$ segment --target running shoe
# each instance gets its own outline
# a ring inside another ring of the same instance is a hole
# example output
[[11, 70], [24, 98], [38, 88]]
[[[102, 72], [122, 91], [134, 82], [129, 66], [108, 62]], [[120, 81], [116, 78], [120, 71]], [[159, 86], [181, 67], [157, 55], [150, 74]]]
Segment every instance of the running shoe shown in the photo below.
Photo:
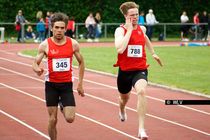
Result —
[[148, 137], [145, 131], [146, 130], [139, 130], [138, 136], [140, 139], [141, 140], [148, 140]]
[[119, 117], [122, 122], [123, 122], [127, 120], [127, 117], [126, 110], [123, 114], [120, 110], [119, 113]]

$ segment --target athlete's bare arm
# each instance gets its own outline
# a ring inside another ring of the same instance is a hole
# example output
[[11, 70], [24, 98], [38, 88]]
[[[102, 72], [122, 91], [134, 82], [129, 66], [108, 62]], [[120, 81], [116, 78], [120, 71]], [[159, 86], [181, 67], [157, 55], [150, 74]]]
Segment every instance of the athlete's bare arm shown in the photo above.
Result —
[[126, 22], [124, 26], [125, 27], [127, 31], [125, 35], [124, 34], [124, 29], [122, 27], [118, 27], [115, 32], [115, 46], [117, 50], [118, 53], [121, 54], [124, 52], [128, 44], [133, 28], [132, 21], [131, 23], [131, 19], [132, 18], [128, 17], [126, 18]]
[[32, 65], [33, 71], [39, 76], [41, 76], [43, 74], [44, 70], [43, 68], [39, 68], [41, 67], [39, 66], [42, 61], [42, 60], [46, 55], [47, 51], [46, 53], [47, 47], [47, 41], [46, 40], [40, 44], [38, 50], [37, 56], [36, 56]]
[[74, 55], [75, 56], [77, 61], [78, 61], [79, 65], [79, 76], [77, 90], [79, 94], [79, 95], [84, 96], [85, 96], [83, 86], [83, 80], [85, 68], [84, 60], [82, 55], [81, 55], [78, 42], [76, 40], [72, 39], [72, 43], [73, 47]]

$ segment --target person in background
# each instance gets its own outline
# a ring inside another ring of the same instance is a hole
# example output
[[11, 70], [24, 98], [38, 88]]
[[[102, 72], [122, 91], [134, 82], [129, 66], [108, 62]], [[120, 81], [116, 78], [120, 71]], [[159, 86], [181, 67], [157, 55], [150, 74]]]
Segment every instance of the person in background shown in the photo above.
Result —
[[34, 60], [32, 67], [33, 71], [39, 76], [40, 76], [44, 73], [44, 69], [40, 65], [43, 59], [46, 58], [47, 60], [46, 64], [47, 66], [47, 72], [45, 75], [45, 94], [46, 104], [49, 116], [48, 127], [48, 132], [51, 140], [57, 140], [57, 129], [56, 127], [58, 119], [57, 117], [58, 109], [58, 103], [60, 103], [62, 112], [65, 119], [68, 123], [73, 123], [75, 117], [76, 105], [74, 96], [73, 91], [73, 77], [72, 72], [73, 74], [72, 61], [74, 56], [78, 63], [79, 76], [78, 80], [77, 91], [80, 96], [85, 96], [83, 86], [83, 80], [85, 67], [84, 62], [83, 56], [81, 55], [79, 45], [77, 41], [71, 38], [65, 36], [65, 33], [68, 21], [68, 16], [62, 13], [55, 13], [51, 18], [53, 36], [46, 39], [39, 46], [37, 55]]
[[42, 11], [38, 11], [36, 15], [36, 19], [38, 23], [42, 17], [43, 19], [43, 12]]
[[[202, 35], [202, 37], [201, 37], [203, 41], [206, 41], [207, 40], [208, 32], [208, 25], [201, 25]], [[200, 23], [208, 23], [208, 16], [206, 11], [203, 11], [203, 13], [200, 18]]]
[[137, 105], [138, 121], [139, 128], [138, 133], [138, 137], [142, 140], [147, 140], [148, 138], [146, 133], [144, 124], [146, 115], [146, 105], [147, 107], [146, 98], [146, 89], [148, 82], [147, 81], [148, 72], [147, 68], [149, 66], [146, 61], [146, 52], [145, 48], [147, 47], [153, 58], [158, 62], [161, 67], [162, 63], [160, 59], [157, 54], [156, 54], [150, 41], [145, 33], [147, 29], [143, 26], [138, 25], [139, 12], [138, 10], [139, 6], [133, 2], [126, 2], [120, 5], [120, 10], [123, 15], [125, 19], [125, 24], [123, 24], [115, 30], [115, 45], [118, 55], [117, 63], [113, 66], [119, 67], [117, 79], [117, 85], [119, 93], [119, 117], [122, 122], [127, 120], [126, 108], [125, 107], [129, 99], [132, 87], [134, 88], [137, 94], [138, 101]]
[[195, 30], [195, 35], [194, 40], [198, 40], [198, 32], [200, 32], [200, 26], [199, 25], [200, 21], [199, 16], [199, 12], [195, 12], [194, 16], [193, 17], [193, 22], [195, 25], [193, 27], [194, 32]]
[[70, 16], [67, 27], [67, 31], [66, 31], [65, 35], [71, 37], [71, 38], [75, 38], [75, 20], [73, 16], [71, 18]]
[[155, 15], [153, 14], [153, 10], [151, 9], [150, 8], [147, 15], [146, 13], [146, 19], [147, 29], [147, 33], [146, 33], [149, 39], [151, 40], [152, 39], [153, 31], [153, 26], [158, 23], [159, 23], [156, 19]]
[[141, 11], [139, 16], [138, 23], [140, 25], [144, 25], [145, 23], [144, 15], [144, 11]]
[[187, 15], [186, 11], [183, 11], [182, 16], [181, 14], [180, 20], [182, 24], [181, 27], [181, 40], [184, 41], [189, 41], [189, 39], [187, 38], [189, 27], [190, 26], [185, 24], [189, 22], [189, 19]]
[[16, 30], [18, 33], [17, 42], [22, 42], [25, 40], [21, 40], [21, 36], [22, 28], [23, 27], [25, 23], [29, 23], [25, 18], [23, 15], [22, 10], [19, 10], [17, 15], [16, 16], [15, 22], [16, 26]]
[[50, 36], [50, 31], [51, 21], [51, 17], [52, 13], [49, 11], [47, 11], [45, 21], [45, 38], [51, 37]]
[[99, 39], [102, 33], [102, 25], [101, 16], [99, 12], [97, 12], [95, 16], [96, 27], [95, 36], [95, 40], [93, 41], [98, 42], [99, 42]]
[[87, 35], [87, 42], [93, 42], [93, 40], [95, 37], [95, 35], [96, 23], [92, 12], [91, 11], [85, 21], [85, 27], [86, 27], [88, 32]]
[[210, 12], [208, 15], [208, 40], [210, 44]]
[[39, 43], [43, 41], [44, 41], [45, 37], [44, 38], [45, 30], [45, 24], [43, 18], [40, 18], [40, 20], [37, 24], [36, 27], [38, 34], [37, 40], [34, 42], [39, 42]]
[[33, 33], [33, 29], [32, 26], [29, 25], [26, 30], [26, 34], [25, 35], [26, 39], [35, 39], [36, 37], [34, 31]]

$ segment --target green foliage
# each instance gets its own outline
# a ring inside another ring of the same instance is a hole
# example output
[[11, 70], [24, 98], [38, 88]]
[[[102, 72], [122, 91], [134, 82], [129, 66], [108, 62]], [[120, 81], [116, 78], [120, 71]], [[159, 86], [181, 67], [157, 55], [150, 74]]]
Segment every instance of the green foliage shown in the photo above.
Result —
[[[27, 19], [31, 22], [36, 22], [36, 15], [37, 11], [42, 10], [45, 16], [47, 11], [59, 12], [63, 12], [70, 16], [74, 16], [77, 22], [83, 23], [88, 15], [89, 12], [94, 12], [92, 13], [100, 12], [102, 16], [103, 23], [111, 23], [115, 22], [120, 23], [124, 21], [123, 17], [119, 10], [119, 6], [126, 0], [115, 0], [113, 3], [113, 0], [65, 0], [67, 1], [59, 0], [32, 0], [28, 1], [24, 0], [0, 0], [0, 18], [1, 22], [14, 22], [16, 13], [19, 9], [23, 10], [26, 20]], [[140, 6], [139, 10], [147, 13], [148, 9], [152, 8], [155, 14], [158, 21], [163, 22], [180, 22], [180, 16], [183, 10], [186, 10], [192, 23], [192, 18], [195, 11], [201, 12], [205, 10], [209, 11], [210, 3], [206, 0], [166, 0], [146, 0], [148, 1], [133, 0]]]

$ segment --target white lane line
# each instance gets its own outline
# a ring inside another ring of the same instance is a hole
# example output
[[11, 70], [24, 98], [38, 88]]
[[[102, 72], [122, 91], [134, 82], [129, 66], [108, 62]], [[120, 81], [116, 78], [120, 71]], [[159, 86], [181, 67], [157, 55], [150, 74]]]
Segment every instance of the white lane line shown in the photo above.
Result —
[[50, 140], [50, 138], [45, 134], [31, 126], [26, 123], [11, 115], [7, 113], [0, 109], [0, 113], [1, 113], [10, 118], [24, 126], [28, 128], [42, 136], [47, 139]]
[[[210, 115], [210, 112], [205, 112], [207, 111], [200, 110], [190, 107], [182, 105], [177, 105], [177, 106], [187, 109], [195, 111], [203, 114]], [[102, 86], [116, 90], [117, 90], [117, 88], [113, 86], [104, 84], [102, 83], [100, 83], [93, 81], [85, 79], [84, 80], [84, 81], [94, 84]], [[165, 100], [160, 99], [150, 96], [147, 95], [146, 97], [153, 100], [159, 101], [165, 104]], [[135, 92], [131, 91], [131, 93], [137, 95]], [[76, 76], [75, 79], [78, 79]]]
[[[210, 115], [210, 112], [208, 112], [201, 110], [197, 109], [187, 106], [181, 105], [177, 105], [177, 106], [187, 109], [197, 112], [208, 115]], [[83, 80], [86, 82], [87, 82], [98, 85], [113, 89], [117, 90], [117, 88], [113, 86], [97, 82], [85, 79]], [[8, 59], [0, 57], [0, 59], [11, 62], [18, 64], [20, 64], [26, 66], [31, 67], [31, 65], [24, 63]], [[147, 95], [146, 97], [153, 100], [159, 101], [165, 103], [165, 101], [161, 99], [160, 99], [150, 96]], [[136, 94], [135, 92], [131, 92], [131, 93], [136, 95]], [[75, 79], [78, 79], [76, 76]]]
[[[76, 115], [80, 117], [90, 121], [97, 124], [112, 130], [116, 132], [126, 136], [133, 139], [138, 140], [140, 139], [138, 138], [137, 138], [124, 132], [110, 126], [95, 120], [83, 115], [76, 113]], [[2, 83], [0, 83], [0, 85], [4, 86], [8, 88], [18, 92], [27, 96], [29, 96], [40, 101], [45, 102], [45, 100], [36, 96], [32, 95], [31, 94], [18, 89]]]
[[[153, 115], [149, 114], [145, 114], [148, 116], [151, 116], [149, 117], [155, 118], [162, 121], [170, 123], [176, 125], [189, 129], [203, 134], [209, 136], [210, 136], [210, 133], [202, 131], [198, 129], [185, 125], [172, 121]], [[115, 106], [119, 106], [118, 103], [115, 103], [111, 101], [106, 100], [102, 98], [91, 95], [86, 93], [86, 96], [90, 96], [88, 97], [94, 98], [101, 101], [111, 104]], [[138, 112], [134, 109], [129, 107], [126, 107], [126, 109], [134, 112]], [[75, 90], [74, 90], [75, 92], [77, 91]]]
[[13, 53], [6, 51], [0, 50], [0, 52], [11, 55], [15, 55], [15, 53]]
[[[206, 132], [199, 130], [189, 126], [179, 123], [165, 119], [151, 114], [146, 114], [146, 115], [159, 120], [163, 121], [179, 126], [195, 131], [206, 135], [210, 136], [210, 134]], [[30, 79], [37, 80], [37, 81], [44, 82], [44, 81], [37, 78], [32, 77], [21, 73], [6, 69], [7, 68], [3, 68], [5, 70], [9, 71], [13, 73], [17, 73], [15, 74], [19, 75], [30, 78]], [[103, 99], [99, 97], [98, 97], [85, 93], [86, 95], [95, 99], [100, 100], [113, 105], [118, 106], [118, 104], [107, 100]], [[129, 110], [137, 112], [136, 111], [136, 110], [132, 108], [127, 107]], [[77, 92], [76, 90], [73, 91]], [[1, 68], [3, 67], [0, 67]]]

